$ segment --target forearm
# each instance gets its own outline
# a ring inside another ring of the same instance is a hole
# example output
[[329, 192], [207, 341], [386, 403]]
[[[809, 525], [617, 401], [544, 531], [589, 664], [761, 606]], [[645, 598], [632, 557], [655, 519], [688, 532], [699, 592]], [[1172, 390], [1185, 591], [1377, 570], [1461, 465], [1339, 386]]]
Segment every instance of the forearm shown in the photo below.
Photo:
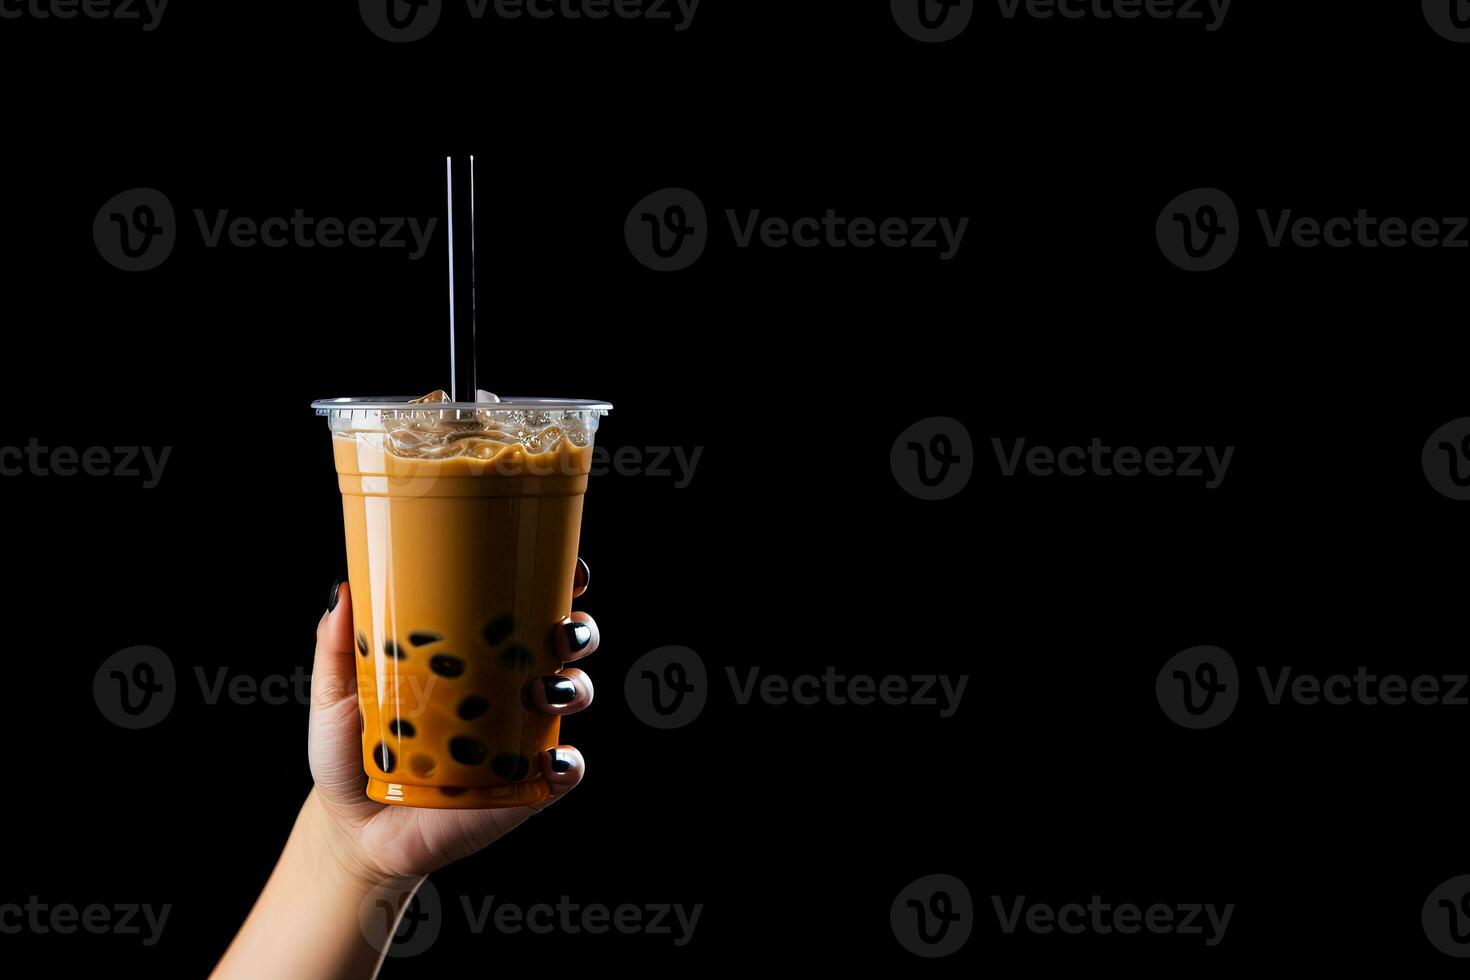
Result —
[[270, 978], [324, 980], [374, 977], [405, 905], [423, 878], [380, 879], [352, 867], [352, 862], [345, 859], [314, 789], [303, 805], [281, 857], [253, 909], [213, 973], [215, 980]]

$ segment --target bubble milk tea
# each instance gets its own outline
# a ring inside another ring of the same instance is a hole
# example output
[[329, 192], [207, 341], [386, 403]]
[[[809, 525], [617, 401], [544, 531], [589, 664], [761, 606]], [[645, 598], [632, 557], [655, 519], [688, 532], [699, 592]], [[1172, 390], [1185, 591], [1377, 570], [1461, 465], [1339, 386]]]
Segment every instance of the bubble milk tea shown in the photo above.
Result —
[[329, 420], [344, 517], [368, 797], [381, 802], [433, 808], [485, 808], [537, 803], [549, 794], [537, 757], [559, 742], [559, 719], [528, 708], [527, 684], [561, 667], [554, 636], [571, 611], [582, 507], [598, 420], [612, 407], [606, 403], [550, 399], [520, 399], [481, 403], [451, 403], [442, 391], [418, 399], [336, 399], [313, 403]]

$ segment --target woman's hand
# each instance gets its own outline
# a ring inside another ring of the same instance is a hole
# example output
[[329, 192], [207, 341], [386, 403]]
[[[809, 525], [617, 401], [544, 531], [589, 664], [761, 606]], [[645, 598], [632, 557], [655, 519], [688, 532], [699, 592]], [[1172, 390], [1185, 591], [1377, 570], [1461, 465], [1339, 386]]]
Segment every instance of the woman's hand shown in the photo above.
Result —
[[[353, 643], [351, 597], [347, 583], [339, 581], [333, 588], [330, 607], [318, 625], [311, 693], [308, 757], [316, 786], [307, 807], [317, 806], [324, 843], [348, 871], [371, 881], [421, 876], [479, 851], [576, 786], [585, 774], [585, 762], [577, 749], [562, 744], [536, 757], [550, 789], [550, 799], [536, 806], [475, 810], [428, 809], [380, 804], [366, 797]], [[585, 709], [593, 700], [592, 682], [582, 670], [565, 666], [556, 673], [559, 700], [566, 695], [566, 682], [576, 689], [569, 702], [551, 705], [546, 695], [547, 683], [532, 683], [528, 700], [535, 710], [563, 716]], [[600, 637], [596, 624], [584, 613], [573, 613], [556, 635], [563, 663], [582, 659], [597, 649]], [[586, 564], [579, 560], [574, 596], [585, 591], [588, 577]]]
[[[246, 921], [214, 971], [215, 980], [270, 978], [277, 980], [329, 980], [375, 976], [407, 904], [429, 872], [478, 851], [575, 786], [584, 774], [584, 761], [575, 748], [560, 745], [537, 758], [550, 788], [550, 798], [539, 806], [478, 810], [441, 810], [382, 805], [367, 798], [361, 748], [350, 595], [341, 581], [333, 587], [329, 609], [318, 625], [310, 711], [309, 758], [316, 785], [307, 798], [276, 867]], [[592, 701], [592, 684], [581, 670], [563, 667], [552, 681], [532, 684], [528, 701], [538, 710], [560, 716], [582, 710]], [[557, 634], [563, 663], [578, 660], [598, 648], [599, 632], [590, 617], [574, 612]], [[574, 596], [586, 589], [587, 567], [579, 559]], [[554, 706], [547, 697], [548, 687], [556, 693]], [[379, 909], [398, 910], [394, 915], [378, 914]]]

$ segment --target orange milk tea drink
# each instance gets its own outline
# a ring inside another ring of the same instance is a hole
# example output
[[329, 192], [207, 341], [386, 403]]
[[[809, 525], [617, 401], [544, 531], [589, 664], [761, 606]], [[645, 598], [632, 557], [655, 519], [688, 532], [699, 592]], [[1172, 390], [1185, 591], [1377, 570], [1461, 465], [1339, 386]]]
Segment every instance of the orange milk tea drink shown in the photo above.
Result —
[[432, 808], [486, 808], [538, 803], [549, 795], [537, 755], [559, 743], [559, 719], [527, 708], [527, 683], [561, 668], [553, 637], [571, 610], [582, 506], [597, 423], [611, 406], [597, 402], [537, 398], [453, 404], [442, 391], [418, 399], [334, 399], [313, 403], [319, 414], [328, 415], [342, 500], [357, 657], [357, 674], [367, 795], [380, 802]]

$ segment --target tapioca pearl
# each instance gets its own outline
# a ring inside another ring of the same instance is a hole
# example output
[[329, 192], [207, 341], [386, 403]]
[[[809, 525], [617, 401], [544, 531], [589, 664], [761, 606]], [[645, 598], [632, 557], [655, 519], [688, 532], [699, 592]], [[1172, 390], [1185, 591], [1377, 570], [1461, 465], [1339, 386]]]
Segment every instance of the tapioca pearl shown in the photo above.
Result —
[[384, 640], [383, 648], [384, 654], [391, 659], [406, 659], [406, 655], [396, 641], [392, 639]]
[[488, 752], [487, 746], [477, 740], [466, 736], [455, 736], [449, 740], [449, 751], [452, 758], [458, 763], [469, 766], [475, 766], [483, 762]]
[[524, 779], [529, 772], [530, 760], [524, 756], [512, 754], [498, 754], [493, 759], [491, 763], [492, 770], [503, 779], [510, 781]]
[[357, 632], [356, 639], [357, 648], [361, 656], [365, 658], [368, 656], [370, 648], [366, 636], [361, 632]]
[[409, 643], [415, 647], [424, 646], [444, 640], [444, 636], [436, 632], [428, 631], [414, 631], [409, 634]]
[[384, 742], [378, 742], [371, 753], [375, 763], [382, 772], [389, 774], [394, 771], [396, 764], [396, 757], [390, 748]]
[[416, 734], [416, 730], [413, 724], [406, 720], [395, 718], [389, 722], [388, 728], [393, 734], [402, 738], [412, 737]]
[[529, 670], [535, 663], [535, 654], [527, 647], [517, 644], [513, 644], [500, 654], [498, 660], [501, 666], [509, 670], [518, 671]]
[[466, 787], [439, 787], [439, 791], [445, 796], [456, 797], [463, 795], [466, 791]]
[[419, 753], [409, 757], [409, 768], [417, 777], [429, 777], [437, 767], [436, 759], [428, 755]]
[[430, 669], [436, 674], [448, 678], [458, 677], [464, 673], [466, 663], [461, 658], [446, 654], [437, 654], [430, 659]]
[[514, 628], [514, 619], [512, 614], [507, 612], [494, 617], [483, 629], [483, 635], [487, 642], [493, 645], [498, 645], [508, 639]]
[[463, 699], [458, 705], [457, 710], [458, 717], [464, 720], [472, 720], [486, 713], [490, 707], [490, 703], [486, 698], [476, 695], [472, 695]]

